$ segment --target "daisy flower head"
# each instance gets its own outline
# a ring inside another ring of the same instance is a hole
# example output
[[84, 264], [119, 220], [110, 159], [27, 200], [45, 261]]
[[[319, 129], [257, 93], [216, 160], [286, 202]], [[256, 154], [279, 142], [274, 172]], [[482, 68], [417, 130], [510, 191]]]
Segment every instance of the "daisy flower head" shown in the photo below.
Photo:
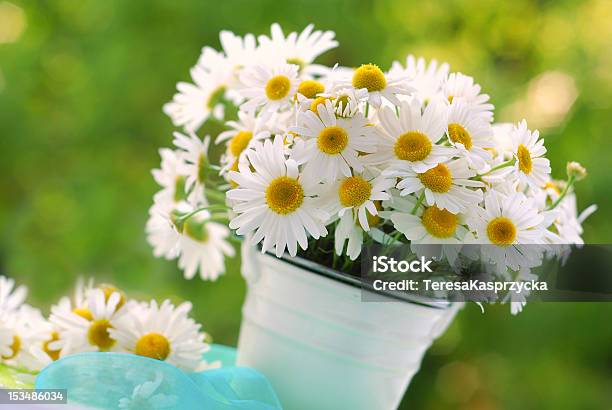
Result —
[[337, 84], [341, 87], [351, 86], [356, 89], [366, 89], [368, 94], [367, 101], [375, 107], [380, 107], [383, 102], [383, 98], [394, 105], [400, 105], [400, 101], [397, 96], [411, 94], [414, 90], [406, 76], [402, 73], [393, 73], [385, 74], [376, 64], [364, 64], [354, 70], [351, 77]]
[[240, 75], [240, 80], [244, 87], [239, 91], [246, 100], [240, 107], [241, 110], [248, 111], [253, 111], [260, 107], [265, 111], [270, 111], [275, 112], [281, 109], [289, 107], [296, 92], [298, 84], [298, 66], [293, 64], [284, 64], [271, 67], [264, 65], [256, 65], [245, 69]]
[[539, 138], [539, 131], [530, 131], [527, 127], [527, 121], [523, 120], [513, 128], [512, 137], [512, 152], [515, 158], [514, 170], [515, 174], [521, 182], [535, 188], [542, 188], [550, 179], [550, 175], [551, 171], [550, 162], [544, 155], [547, 151], [544, 145], [544, 140]]
[[186, 164], [184, 162], [181, 153], [167, 148], [161, 148], [159, 152], [161, 159], [161, 164], [160, 169], [156, 169], [152, 170], [152, 174], [155, 180], [163, 189], [158, 194], [169, 202], [178, 202], [185, 198], [185, 187], [186, 177], [184, 173]]
[[298, 125], [290, 129], [300, 137], [296, 142], [291, 156], [300, 164], [304, 164], [304, 177], [318, 181], [322, 180], [331, 181], [335, 180], [340, 176], [351, 176], [351, 169], [361, 173], [363, 169], [363, 163], [359, 153], [371, 153], [375, 151], [376, 130], [363, 115], [357, 113], [353, 117], [345, 118], [336, 116], [336, 108], [329, 99], [317, 106], [317, 113], [310, 111], [303, 112], [298, 114]]
[[173, 143], [177, 148], [183, 160], [182, 165], [181, 174], [185, 175], [185, 190], [188, 195], [188, 200], [192, 203], [196, 205], [205, 198], [204, 191], [206, 180], [210, 165], [208, 153], [208, 149], [210, 144], [210, 139], [209, 135], [201, 139], [193, 132], [186, 135], [178, 132], [174, 132], [174, 138]]
[[183, 82], [178, 82], [177, 87], [178, 92], [174, 96], [172, 101], [164, 105], [163, 110], [172, 120], [173, 124], [178, 127], [183, 127], [186, 132], [196, 132], [206, 120], [211, 116], [218, 119], [223, 119], [224, 111], [221, 101], [225, 93], [227, 86], [225, 78], [219, 71], [211, 72], [197, 65], [191, 69], [191, 76], [195, 84]]
[[493, 112], [494, 106], [489, 101], [489, 95], [485, 94], [481, 94], [481, 86], [474, 82], [474, 78], [460, 73], [451, 73], [443, 85], [442, 89], [442, 93], [445, 99], [451, 104], [458, 98], [463, 98], [469, 104], [473, 106], [476, 114], [480, 116], [485, 120], [489, 122], [493, 122]]
[[27, 288], [23, 285], [16, 287], [14, 279], [3, 276], [0, 275], [0, 312], [12, 312], [18, 309], [23, 303], [27, 295]]
[[279, 258], [287, 248], [291, 256], [296, 256], [298, 243], [303, 250], [307, 248], [307, 234], [316, 239], [327, 234], [324, 224], [329, 216], [318, 207], [313, 194], [316, 184], [303, 178], [295, 161], [286, 157], [283, 138], [277, 135], [273, 141], [269, 140], [257, 144], [246, 153], [253, 170], [248, 166], [240, 164], [240, 172], [230, 172], [230, 177], [238, 186], [227, 193], [227, 198], [233, 202], [233, 211], [237, 214], [230, 222], [230, 228], [235, 229], [238, 235], [253, 234], [251, 242], [255, 245], [263, 241], [262, 246], [263, 253], [275, 247], [275, 253]]
[[31, 351], [34, 346], [41, 346], [47, 336], [50, 332], [51, 326], [42, 315], [40, 311], [26, 304], [22, 304], [14, 312], [10, 313], [4, 312], [0, 317], [0, 361], [11, 366], [25, 368], [32, 371], [40, 370], [46, 364], [39, 360]]
[[183, 271], [186, 279], [192, 279], [198, 271], [202, 280], [215, 280], [225, 272], [225, 257], [234, 257], [235, 251], [231, 244], [227, 242], [230, 232], [226, 226], [211, 220], [211, 214], [207, 211], [201, 211], [182, 222], [174, 224], [180, 230], [177, 243], [178, 265]]
[[221, 173], [225, 175], [230, 170], [238, 171], [238, 163], [239, 159], [246, 149], [256, 141], [270, 137], [270, 128], [267, 124], [272, 114], [267, 112], [257, 115], [253, 112], [238, 111], [238, 121], [228, 121], [226, 124], [230, 129], [219, 134], [215, 142], [217, 144], [225, 142], [227, 147], [226, 152], [221, 159], [222, 168]]
[[59, 339], [55, 346], [61, 350], [63, 355], [77, 352], [100, 351], [109, 351], [113, 349], [116, 343], [115, 339], [111, 337], [109, 330], [115, 326], [116, 322], [128, 309], [124, 309], [122, 303], [122, 295], [118, 292], [114, 292], [108, 297], [102, 289], [95, 288], [88, 293], [87, 302], [84, 307], [70, 310], [70, 306], [64, 301], [57, 305], [52, 307], [50, 319], [51, 323], [56, 326], [59, 335]]
[[433, 101], [421, 111], [421, 104], [414, 98], [412, 101], [403, 101], [399, 107], [399, 118], [394, 110], [389, 107], [384, 107], [379, 111], [380, 127], [383, 136], [377, 140], [377, 152], [366, 157], [367, 162], [377, 165], [383, 165], [394, 171], [404, 171], [413, 170], [417, 172], [424, 172], [449, 159], [457, 152], [455, 148], [442, 146], [437, 144], [444, 136], [447, 114], [447, 109], [445, 105]]
[[344, 176], [337, 180], [326, 184], [322, 188], [323, 193], [321, 197], [321, 201], [324, 205], [325, 209], [332, 215], [337, 215], [341, 218], [348, 219], [357, 224], [365, 231], [370, 231], [369, 217], [376, 217], [378, 213], [377, 205], [391, 197], [387, 191], [395, 185], [395, 180], [382, 175], [374, 169], [365, 169], [363, 173], [355, 173], [350, 176]]
[[466, 158], [470, 166], [477, 171], [481, 171], [485, 169], [488, 161], [492, 160], [492, 154], [489, 150], [495, 146], [492, 140], [492, 130], [490, 124], [474, 112], [474, 108], [465, 102], [462, 98], [458, 98], [450, 106], [448, 113], [446, 131], [449, 140], [452, 145], [457, 148], [459, 155]]
[[445, 209], [451, 213], [465, 212], [469, 208], [477, 205], [482, 199], [482, 192], [479, 188], [485, 186], [482, 182], [470, 179], [476, 175], [475, 171], [470, 169], [466, 160], [462, 158], [440, 163], [424, 172], [418, 173], [410, 169], [389, 173], [401, 179], [396, 188], [401, 190], [402, 196], [414, 193], [421, 195], [428, 206], [435, 206], [440, 209]]
[[177, 245], [180, 235], [174, 225], [172, 218], [175, 208], [175, 204], [166, 200], [163, 196], [156, 195], [154, 198], [154, 203], [149, 210], [149, 217], [146, 223], [145, 229], [147, 240], [153, 249], [153, 253], [155, 257], [163, 257], [168, 260], [175, 259], [178, 255], [179, 249]]
[[477, 232], [478, 243], [486, 245], [481, 247], [482, 257], [496, 265], [498, 272], [507, 272], [507, 268], [517, 271], [522, 267], [529, 267], [538, 266], [542, 259], [543, 249], [537, 245], [544, 244], [544, 216], [539, 212], [533, 199], [528, 198], [521, 192], [515, 192], [509, 195], [502, 194], [495, 190], [488, 190], [484, 196], [484, 207], [475, 207], [469, 215], [468, 224], [473, 231]]
[[422, 57], [416, 58], [412, 55], [408, 55], [406, 59], [406, 63], [405, 67], [397, 61], [393, 62], [390, 70], [390, 74], [403, 75], [411, 80], [411, 85], [415, 90], [414, 96], [420, 100], [420, 102], [426, 104], [441, 97], [442, 86], [447, 78], [449, 71], [449, 67], [448, 63], [438, 64], [437, 60], [433, 59], [429, 63]]
[[334, 38], [336, 34], [332, 31], [313, 31], [314, 25], [310, 24], [300, 33], [292, 32], [285, 36], [279, 24], [275, 23], [271, 25], [271, 37], [264, 35], [259, 36], [260, 52], [262, 55], [276, 64], [281, 63], [285, 63], [297, 65], [300, 71], [309, 72], [309, 66], [318, 56], [329, 50], [338, 46], [338, 42]]
[[160, 304], [153, 300], [149, 303], [147, 307], [136, 312], [130, 311], [117, 320], [114, 327], [110, 329], [110, 336], [117, 341], [116, 351], [131, 353], [166, 362], [186, 371], [201, 371], [210, 367], [202, 356], [210, 348], [204, 341], [204, 335], [200, 330], [200, 326], [188, 316], [191, 309], [191, 304], [187, 302], [175, 307], [168, 299]]
[[228, 77], [228, 88], [233, 88], [238, 80], [237, 75], [240, 70], [255, 63], [259, 60], [259, 54], [256, 39], [254, 35], [248, 34], [243, 37], [237, 35], [230, 31], [222, 30], [219, 36], [220, 42], [223, 52], [220, 52], [209, 47], [204, 47], [198, 61], [198, 65], [208, 71], [223, 74]]

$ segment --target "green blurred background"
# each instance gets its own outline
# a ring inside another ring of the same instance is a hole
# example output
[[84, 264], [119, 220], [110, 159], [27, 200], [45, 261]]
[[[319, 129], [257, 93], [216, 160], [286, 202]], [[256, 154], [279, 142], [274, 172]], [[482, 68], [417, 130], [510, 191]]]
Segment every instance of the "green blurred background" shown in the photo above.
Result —
[[[71, 288], [78, 274], [91, 274], [122, 287], [133, 297], [187, 299], [194, 301], [194, 314], [218, 343], [236, 344], [245, 288], [236, 261], [229, 262], [228, 274], [215, 283], [183, 280], [174, 263], [153, 258], [144, 237], [144, 223], [156, 188], [149, 171], [159, 164], [158, 148], [171, 145], [172, 125], [160, 107], [173, 96], [176, 81], [188, 80], [188, 70], [196, 61], [202, 45], [219, 46], [218, 31], [228, 28], [240, 34], [268, 32], [270, 23], [278, 21], [288, 30], [299, 30], [312, 21], [318, 28], [335, 30], [341, 46], [318, 61], [351, 65], [375, 61], [384, 67], [410, 53], [448, 61], [453, 69], [475, 76], [497, 107], [497, 120], [516, 121], [524, 117], [544, 134], [555, 177], [564, 178], [566, 160], [578, 160], [590, 169], [590, 176], [577, 187], [580, 208], [596, 202], [601, 209], [585, 223], [585, 239], [590, 242], [610, 243], [612, 179], [607, 169], [612, 145], [612, 2], [605, 0], [577, 1], [443, 1], [435, 2], [390, 0], [352, 1], [85, 1], [62, 0], [31, 2], [0, 1], [0, 271], [31, 287], [30, 302], [46, 309]], [[410, 387], [402, 409], [612, 409], [612, 304], [532, 303], [519, 317], [510, 317], [508, 306], [488, 307], [484, 316], [476, 306], [467, 306], [444, 337], [434, 345]]]

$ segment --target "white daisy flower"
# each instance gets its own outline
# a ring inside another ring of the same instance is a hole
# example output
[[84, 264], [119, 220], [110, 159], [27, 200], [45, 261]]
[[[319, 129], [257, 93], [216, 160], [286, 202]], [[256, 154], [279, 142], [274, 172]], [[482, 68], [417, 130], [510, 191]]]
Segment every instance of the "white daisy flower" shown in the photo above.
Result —
[[396, 171], [389, 174], [401, 179], [397, 186], [401, 191], [402, 196], [414, 193], [423, 195], [425, 202], [428, 206], [436, 205], [439, 209], [445, 209], [452, 213], [464, 212], [469, 208], [477, 205], [482, 200], [482, 190], [473, 188], [483, 187], [484, 183], [469, 179], [476, 175], [475, 171], [470, 170], [465, 159], [457, 159], [449, 162], [439, 164], [423, 173], [418, 173], [411, 170]]
[[175, 307], [168, 299], [160, 305], [153, 299], [145, 310], [141, 310], [137, 312], [128, 312], [116, 322], [114, 327], [109, 329], [111, 337], [117, 341], [116, 351], [131, 353], [167, 362], [185, 371], [201, 371], [209, 368], [209, 364], [203, 359], [203, 354], [210, 349], [204, 341], [204, 335], [200, 330], [200, 325], [187, 316], [191, 309], [191, 304], [187, 302]]
[[521, 268], [540, 266], [544, 249], [538, 246], [544, 243], [544, 230], [542, 226], [545, 217], [539, 212], [533, 200], [528, 198], [522, 192], [516, 192], [510, 195], [505, 195], [493, 190], [488, 190], [484, 196], [484, 208], [480, 207], [473, 208], [468, 219], [468, 226], [477, 233], [478, 243], [486, 245], [480, 247], [482, 255], [485, 261], [490, 261], [496, 265], [498, 272], [503, 273], [507, 272], [507, 268], [517, 271]]
[[522, 120], [518, 125], [514, 127], [512, 134], [513, 154], [516, 160], [514, 166], [514, 172], [521, 182], [535, 188], [542, 188], [550, 179], [551, 168], [549, 159], [543, 157], [546, 152], [543, 139], [539, 139], [539, 132], [536, 130], [532, 132], [527, 127], [526, 121]]
[[17, 310], [23, 303], [27, 295], [27, 288], [23, 285], [16, 287], [14, 279], [3, 276], [0, 276], [0, 312], [11, 312]]
[[314, 191], [315, 185], [303, 180], [295, 161], [286, 159], [282, 137], [276, 136], [273, 142], [269, 140], [258, 144], [246, 153], [254, 172], [248, 166], [240, 164], [240, 172], [231, 172], [229, 177], [239, 185], [227, 193], [227, 198], [234, 201], [233, 211], [238, 215], [230, 221], [230, 228], [237, 229], [237, 235], [244, 235], [254, 231], [251, 243], [256, 244], [263, 241], [262, 251], [265, 252], [274, 247], [277, 257], [282, 256], [286, 247], [292, 256], [296, 256], [298, 243], [303, 250], [307, 248], [307, 233], [316, 239], [327, 234], [324, 223], [329, 217], [315, 205], [315, 200], [310, 193]]
[[298, 121], [299, 125], [291, 128], [300, 138], [294, 147], [292, 157], [300, 164], [304, 164], [304, 177], [320, 180], [335, 180], [339, 175], [351, 176], [351, 168], [358, 172], [363, 171], [363, 165], [358, 153], [374, 153], [376, 135], [375, 130], [361, 114], [357, 114], [349, 118], [337, 118], [334, 105], [327, 99], [325, 103], [317, 106], [317, 114], [311, 111], [307, 111], [299, 114]]
[[230, 232], [226, 226], [210, 220], [210, 212], [202, 211], [192, 216], [182, 225], [182, 231], [178, 238], [177, 247], [179, 256], [177, 265], [182, 269], [186, 279], [192, 279], [198, 271], [202, 280], [215, 280], [225, 272], [225, 257], [234, 257], [235, 249], [227, 242]]
[[589, 216], [597, 210], [597, 205], [591, 205], [579, 214], [577, 210], [577, 202], [575, 194], [573, 193], [568, 193], [555, 209], [557, 218], [553, 222], [559, 237], [560, 238], [559, 243], [566, 244], [576, 244], [580, 245], [584, 244], [584, 240], [582, 238], [583, 231], [582, 224]]
[[40, 361], [31, 351], [35, 346], [41, 346], [51, 331], [51, 324], [45, 320], [40, 311], [24, 303], [16, 310], [10, 313], [5, 312], [0, 317], [0, 348], [1, 362], [19, 368], [25, 368], [32, 371], [37, 371], [44, 367], [45, 363]]
[[160, 169], [156, 169], [152, 170], [152, 174], [155, 180], [163, 189], [157, 195], [171, 202], [178, 202], [186, 197], [185, 184], [186, 177], [184, 173], [185, 169], [185, 164], [179, 152], [167, 148], [163, 148], [158, 151], [161, 157], [161, 164]]
[[414, 90], [406, 76], [402, 74], [385, 74], [376, 64], [363, 64], [353, 72], [352, 77], [339, 82], [338, 85], [341, 89], [347, 86], [351, 86], [357, 89], [365, 89], [368, 93], [367, 101], [374, 107], [380, 107], [384, 99], [395, 105], [400, 105], [400, 101], [396, 95], [406, 95], [411, 94]]
[[261, 54], [271, 61], [273, 64], [286, 63], [297, 65], [301, 70], [305, 69], [309, 72], [308, 67], [318, 56], [329, 50], [338, 46], [338, 42], [334, 40], [335, 34], [333, 31], [313, 31], [314, 25], [310, 24], [300, 33], [292, 32], [285, 37], [279, 24], [275, 23], [271, 25], [271, 37], [263, 35], [259, 36], [260, 50]]
[[268, 112], [257, 115], [253, 112], [238, 111], [238, 121], [229, 121], [225, 124], [232, 129], [220, 133], [215, 142], [217, 144], [222, 142], [226, 142], [227, 148], [226, 152], [221, 159], [221, 166], [222, 164], [221, 174], [225, 175], [229, 170], [238, 171], [238, 162], [241, 156], [245, 151], [249, 147], [256, 141], [270, 137], [270, 128], [267, 123], [271, 116]]
[[427, 63], [423, 57], [416, 58], [412, 55], [408, 55], [406, 59], [406, 66], [404, 67], [397, 61], [393, 62], [390, 70], [390, 74], [399, 75], [403, 75], [411, 80], [411, 85], [415, 90], [415, 96], [424, 104], [428, 103], [441, 97], [442, 86], [447, 78], [449, 71], [449, 65], [445, 63], [440, 64], [434, 59]]
[[244, 84], [244, 88], [239, 90], [246, 100], [240, 107], [243, 111], [253, 111], [262, 106], [264, 111], [270, 111], [275, 112], [283, 108], [289, 107], [296, 92], [298, 84], [298, 66], [291, 64], [284, 64], [272, 68], [262, 65], [256, 65], [245, 69], [240, 75], [240, 81]]
[[376, 165], [384, 165], [390, 171], [404, 171], [413, 170], [417, 172], [424, 172], [449, 159], [456, 153], [456, 149], [435, 144], [444, 137], [447, 114], [445, 106], [432, 101], [422, 112], [420, 103], [415, 100], [408, 102], [402, 102], [399, 109], [399, 118], [391, 108], [383, 107], [379, 112], [380, 125], [383, 132], [382, 137], [378, 139], [377, 152], [364, 158], [367, 162]]
[[191, 69], [191, 76], [195, 84], [180, 82], [177, 85], [178, 94], [175, 94], [172, 101], [164, 105], [163, 110], [171, 119], [175, 126], [182, 127], [188, 132], [196, 132], [206, 120], [212, 115], [218, 119], [222, 119], [224, 111], [221, 100], [225, 93], [227, 86], [225, 76], [221, 75], [219, 71], [211, 72], [206, 70], [199, 66], [196, 66]]
[[450, 106], [448, 115], [446, 131], [450, 142], [456, 147], [460, 155], [466, 158], [471, 167], [478, 171], [483, 171], [487, 166], [487, 161], [492, 161], [492, 154], [489, 150], [495, 146], [491, 138], [493, 133], [489, 123], [473, 111], [473, 107], [468, 104], [461, 98], [457, 98]]
[[122, 308], [122, 295], [118, 292], [113, 292], [108, 298], [102, 289], [92, 289], [88, 294], [86, 305], [82, 308], [71, 309], [65, 298], [60, 304], [52, 306], [50, 320], [57, 328], [60, 340], [55, 343], [55, 347], [61, 349], [63, 355], [71, 354], [77, 352], [100, 351], [111, 351], [117, 342], [108, 331], [115, 326], [117, 320], [128, 310]]
[[353, 223], [357, 223], [366, 231], [370, 230], [368, 216], [378, 216], [378, 210], [376, 204], [389, 199], [390, 195], [387, 191], [395, 185], [395, 180], [379, 174], [372, 169], [367, 169], [362, 173], [356, 173], [353, 175], [343, 177], [336, 181], [326, 184], [321, 188], [324, 193], [321, 197], [321, 201], [326, 210], [333, 216], [337, 215], [342, 219], [346, 213]]
[[410, 243], [411, 248], [417, 255], [430, 257], [440, 260], [446, 258], [450, 264], [454, 265], [462, 244], [466, 240], [466, 236], [472, 237], [465, 225], [463, 214], [454, 214], [445, 209], [441, 209], [434, 205], [430, 206], [417, 206], [416, 201], [413, 197], [394, 198], [386, 204], [393, 210], [385, 212], [397, 230], [403, 234]]
[[182, 169], [178, 171], [186, 176], [185, 181], [185, 190], [188, 195], [188, 201], [196, 206], [205, 202], [204, 190], [206, 181], [207, 173], [210, 172], [209, 165], [208, 149], [210, 144], [210, 135], [201, 139], [196, 135], [191, 132], [188, 136], [175, 131], [173, 143], [179, 150], [179, 155], [183, 158]]
[[175, 227], [171, 217], [174, 209], [174, 204], [157, 195], [154, 198], [154, 203], [149, 210], [149, 218], [147, 221], [145, 229], [147, 237], [147, 240], [153, 249], [153, 253], [155, 257], [163, 257], [168, 260], [175, 259], [179, 253], [178, 243], [180, 235]]
[[451, 73], [446, 81], [443, 85], [442, 90], [445, 99], [451, 104], [455, 101], [455, 98], [463, 98], [466, 102], [474, 107], [474, 111], [485, 120], [489, 122], [493, 122], [493, 112], [494, 106], [489, 102], [489, 95], [485, 94], [481, 94], [481, 86], [475, 83], [473, 77], [468, 76], [461, 73]]

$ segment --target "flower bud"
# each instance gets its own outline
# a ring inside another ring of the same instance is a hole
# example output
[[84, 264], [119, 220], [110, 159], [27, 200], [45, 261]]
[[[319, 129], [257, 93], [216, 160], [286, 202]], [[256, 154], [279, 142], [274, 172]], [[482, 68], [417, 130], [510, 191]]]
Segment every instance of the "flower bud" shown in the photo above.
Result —
[[587, 176], [587, 171], [580, 163], [573, 161], [571, 161], [567, 163], [567, 174], [569, 178], [574, 177], [577, 181], [581, 180]]

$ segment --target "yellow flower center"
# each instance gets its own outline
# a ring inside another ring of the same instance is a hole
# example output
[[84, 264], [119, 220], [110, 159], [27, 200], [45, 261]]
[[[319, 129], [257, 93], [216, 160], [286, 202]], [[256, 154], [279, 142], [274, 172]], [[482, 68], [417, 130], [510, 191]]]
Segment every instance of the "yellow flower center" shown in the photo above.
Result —
[[21, 340], [19, 336], [15, 335], [14, 334], [13, 339], [11, 346], [10, 344], [11, 354], [7, 356], [2, 356], [3, 359], [8, 360], [13, 358], [17, 356], [17, 355], [20, 351], [21, 347]]
[[72, 310], [73, 313], [89, 321], [93, 320], [93, 318], [92, 314], [90, 310], [86, 308], [76, 308]]
[[558, 194], [562, 193], [558, 186], [554, 184], [555, 183], [549, 181], [545, 184], [544, 189], [551, 189], [557, 193]]
[[517, 232], [515, 224], [509, 219], [505, 217], [497, 217], [489, 222], [487, 226], [487, 235], [490, 241], [494, 244], [500, 246], [506, 246], [511, 245], [514, 241], [516, 237]]
[[269, 100], [280, 100], [286, 97], [289, 92], [291, 87], [291, 83], [289, 78], [283, 75], [278, 75], [271, 78], [266, 84], [265, 89], [266, 95]]
[[434, 192], [439, 193], [444, 193], [449, 191], [452, 185], [452, 175], [450, 171], [446, 165], [442, 164], [438, 164], [437, 166], [425, 172], [426, 173], [417, 174], [420, 180], [424, 186]]
[[105, 298], [106, 303], [109, 299], [112, 294], [116, 292], [119, 293], [120, 297], [119, 301], [116, 307], [116, 310], [118, 310], [125, 304], [126, 300], [125, 295], [121, 290], [114, 286], [109, 284], [103, 284], [97, 287], [102, 290], [104, 294]]
[[295, 179], [284, 176], [273, 179], [266, 190], [266, 203], [271, 210], [281, 215], [287, 215], [297, 210], [302, 205], [304, 198], [304, 193], [302, 185]]
[[58, 340], [59, 340], [59, 336], [57, 332], [53, 331], [51, 335], [51, 338], [43, 343], [43, 351], [54, 361], [58, 360], [60, 355], [60, 350], [53, 350], [49, 348], [49, 344]]
[[361, 205], [370, 198], [372, 187], [370, 183], [360, 176], [352, 176], [344, 179], [340, 185], [338, 193], [340, 203], [345, 207], [356, 207]]
[[432, 149], [432, 144], [428, 137], [422, 133], [417, 131], [409, 131], [399, 136], [394, 147], [394, 151], [397, 158], [413, 162], [425, 159], [430, 153]]
[[320, 133], [317, 139], [317, 143], [319, 150], [329, 155], [336, 155], [342, 152], [348, 146], [348, 134], [344, 129], [338, 126], [331, 126], [323, 129]]
[[[232, 164], [229, 170], [232, 171], [238, 172], [239, 170], [239, 161], [237, 157]], [[234, 188], [236, 188], [238, 185], [235, 181], [231, 180], [229, 181], [230, 185]]]
[[450, 95], [447, 97], [448, 102], [451, 103], [453, 102], [454, 96]]
[[369, 92], [380, 91], [386, 87], [387, 82], [384, 74], [380, 68], [373, 64], [365, 64], [356, 69], [352, 79], [353, 86], [358, 89], [366, 88]]
[[115, 344], [115, 340], [111, 338], [110, 334], [108, 330], [113, 327], [110, 322], [106, 319], [100, 319], [92, 322], [88, 330], [87, 336], [90, 344], [96, 346], [102, 351], [107, 351]]
[[318, 106], [322, 104], [325, 105], [325, 101], [328, 100], [330, 100], [330, 98], [326, 97], [317, 97], [311, 102], [310, 109], [310, 110], [316, 114], [318, 114]]
[[135, 347], [135, 354], [159, 360], [165, 360], [170, 353], [170, 343], [166, 337], [157, 333], [148, 333], [139, 338]]
[[459, 143], [463, 144], [466, 149], [469, 150], [471, 149], [473, 145], [471, 136], [469, 132], [461, 125], [456, 123], [448, 124], [448, 131], [449, 137], [452, 142]]
[[532, 160], [531, 155], [528, 149], [522, 144], [520, 144], [517, 151], [519, 170], [525, 174], [530, 174], [532, 170]]
[[253, 135], [251, 131], [239, 131], [230, 141], [228, 147], [229, 151], [234, 157], [238, 157], [246, 148], [251, 140]]
[[437, 238], [446, 238], [450, 237], [455, 233], [458, 223], [458, 217], [445, 209], [439, 209], [436, 205], [425, 209], [421, 218], [423, 226], [425, 227], [428, 233]]
[[318, 94], [324, 92], [324, 85], [318, 81], [312, 80], [305, 80], [300, 83], [297, 90], [299, 93], [303, 95], [307, 98], [314, 98]]

